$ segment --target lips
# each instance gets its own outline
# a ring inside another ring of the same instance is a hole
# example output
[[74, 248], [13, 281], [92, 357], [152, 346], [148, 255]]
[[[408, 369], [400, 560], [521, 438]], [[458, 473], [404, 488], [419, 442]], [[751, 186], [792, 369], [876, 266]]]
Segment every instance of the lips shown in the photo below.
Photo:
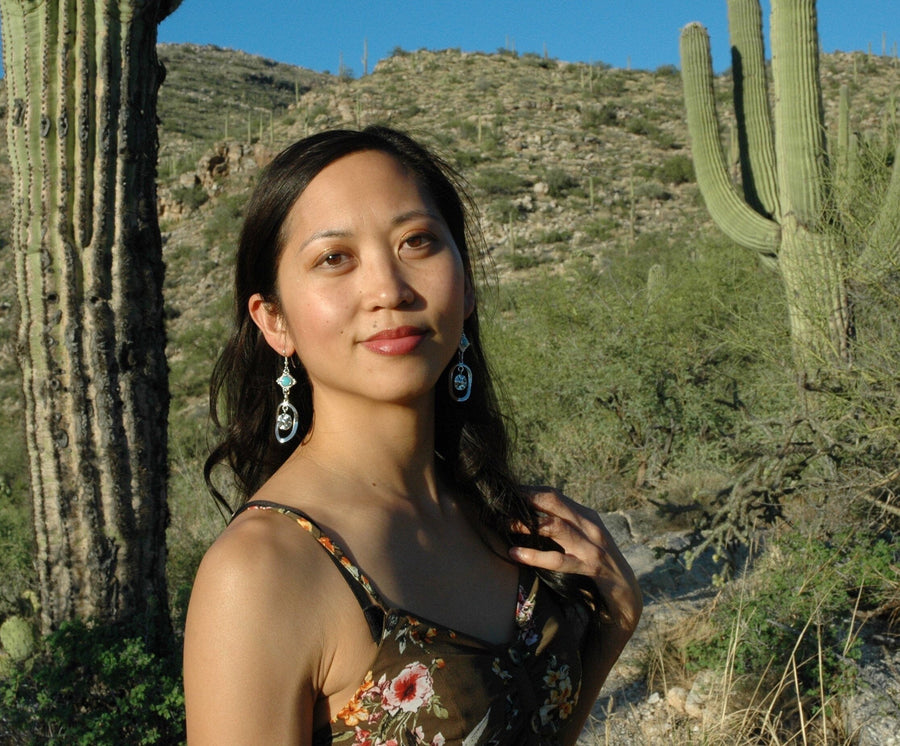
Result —
[[376, 353], [384, 355], [401, 355], [409, 353], [417, 347], [426, 336], [426, 330], [421, 328], [409, 326], [403, 326], [380, 331], [364, 340], [362, 344], [368, 349]]

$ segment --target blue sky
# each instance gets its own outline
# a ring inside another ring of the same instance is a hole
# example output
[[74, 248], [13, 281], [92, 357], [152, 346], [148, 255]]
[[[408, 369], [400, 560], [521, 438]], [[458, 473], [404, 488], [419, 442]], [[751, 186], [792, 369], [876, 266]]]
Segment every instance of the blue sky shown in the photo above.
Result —
[[[729, 66], [726, 0], [464, 0], [379, 2], [371, 0], [184, 0], [181, 8], [160, 26], [159, 41], [211, 44], [233, 48], [320, 71], [337, 72], [341, 59], [358, 76], [362, 71], [363, 43], [368, 40], [369, 69], [398, 46], [407, 50], [458, 47], [466, 51], [492, 51], [512, 45], [519, 52], [544, 53], [565, 61], [601, 61], [616, 67], [652, 69], [664, 64], [678, 64], [678, 37], [680, 28], [690, 21], [700, 21], [711, 31], [715, 69], [720, 70]], [[880, 54], [884, 35], [889, 54], [895, 42], [900, 43], [900, 3], [896, 0], [818, 0], [818, 12], [822, 50], [871, 50]], [[768, 24], [769, 0], [764, 0], [764, 26]]]
[[[369, 69], [399, 46], [407, 50], [455, 48], [489, 52], [512, 46], [520, 53], [533, 52], [568, 61], [603, 62], [613, 66], [652, 69], [665, 64], [678, 64], [678, 33], [688, 21], [701, 21], [710, 31], [716, 71], [729, 67], [726, 0], [463, 0], [378, 2], [373, 0], [188, 0], [158, 29], [161, 42], [190, 42], [228, 47], [320, 71], [337, 72], [341, 61], [357, 75], [361, 74], [364, 40], [368, 43]], [[896, 0], [818, 0], [821, 46], [825, 52], [871, 49], [880, 54], [884, 37], [889, 54], [900, 38], [900, 4]], [[763, 0], [766, 27], [770, 0]]]

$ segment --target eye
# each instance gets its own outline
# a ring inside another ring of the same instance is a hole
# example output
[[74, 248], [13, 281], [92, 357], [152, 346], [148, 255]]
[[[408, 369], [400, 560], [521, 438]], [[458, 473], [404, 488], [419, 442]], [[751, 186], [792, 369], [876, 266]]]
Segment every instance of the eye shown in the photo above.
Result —
[[337, 269], [345, 267], [351, 260], [351, 256], [342, 251], [331, 250], [325, 252], [317, 259], [316, 266], [332, 269]]
[[418, 250], [428, 249], [434, 245], [436, 241], [435, 237], [429, 233], [415, 233], [404, 238], [402, 242], [402, 247]]

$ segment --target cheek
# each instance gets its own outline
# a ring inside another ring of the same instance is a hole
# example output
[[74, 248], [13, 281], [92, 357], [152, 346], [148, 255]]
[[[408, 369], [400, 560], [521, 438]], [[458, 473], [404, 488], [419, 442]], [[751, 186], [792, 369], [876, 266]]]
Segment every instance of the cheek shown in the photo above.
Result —
[[330, 298], [322, 298], [310, 293], [302, 304], [296, 304], [292, 313], [288, 313], [289, 330], [301, 355], [304, 349], [308, 349], [312, 346], [319, 347], [326, 345], [328, 340], [345, 334], [344, 322], [347, 316], [347, 303]]

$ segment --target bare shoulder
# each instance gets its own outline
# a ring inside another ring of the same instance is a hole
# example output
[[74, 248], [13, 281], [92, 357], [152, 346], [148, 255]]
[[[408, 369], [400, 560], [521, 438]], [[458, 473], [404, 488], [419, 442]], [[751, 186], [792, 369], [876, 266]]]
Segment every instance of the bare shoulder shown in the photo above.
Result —
[[322, 550], [296, 523], [269, 511], [247, 511], [230, 524], [205, 555], [195, 579], [185, 630], [185, 691], [190, 743], [287, 742], [306, 743], [310, 737], [316, 693], [322, 690], [327, 652], [332, 644], [328, 638], [329, 597], [334, 575], [320, 569], [330, 561]]

